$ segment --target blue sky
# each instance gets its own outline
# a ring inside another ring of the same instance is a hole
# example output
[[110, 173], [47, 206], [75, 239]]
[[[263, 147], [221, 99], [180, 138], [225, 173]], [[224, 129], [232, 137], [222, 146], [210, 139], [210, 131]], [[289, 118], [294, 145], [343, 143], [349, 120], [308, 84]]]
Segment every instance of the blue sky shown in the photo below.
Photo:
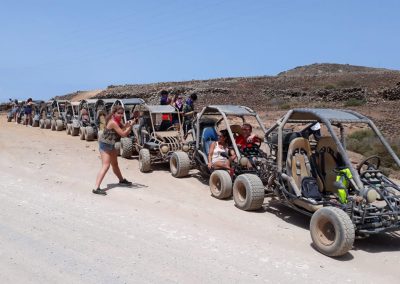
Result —
[[339, 0], [325, 1], [297, 0], [287, 1], [283, 0], [245, 1], [212, 0], [194, 1], [190, 0], [140, 1], [64, 0], [6, 1], [0, 0], [0, 101], [15, 98], [25, 99], [29, 97], [45, 99], [75, 91], [105, 88], [109, 85], [213, 78], [218, 77], [273, 75], [293, 67], [319, 62], [342, 63], [396, 69], [400, 69], [399, 43], [400, 17], [400, 1]]

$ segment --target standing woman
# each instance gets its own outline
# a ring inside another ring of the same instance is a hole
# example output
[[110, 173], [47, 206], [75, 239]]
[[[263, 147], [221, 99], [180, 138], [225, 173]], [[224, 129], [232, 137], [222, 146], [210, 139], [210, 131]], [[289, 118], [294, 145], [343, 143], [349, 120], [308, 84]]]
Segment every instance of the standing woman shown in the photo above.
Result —
[[32, 107], [33, 103], [32, 98], [28, 98], [27, 102], [24, 109], [25, 117], [25, 125], [31, 127], [32, 125]]
[[106, 118], [106, 126], [102, 134], [99, 138], [99, 150], [101, 155], [102, 163], [102, 167], [99, 172], [97, 176], [95, 188], [92, 192], [96, 194], [106, 195], [107, 193], [104, 189], [100, 189], [100, 185], [111, 164], [114, 174], [118, 177], [120, 185], [131, 185], [133, 184], [121, 176], [122, 175], [118, 165], [117, 156], [117, 151], [115, 148], [115, 143], [120, 141], [121, 137], [127, 137], [131, 131], [133, 125], [132, 121], [128, 121], [124, 126], [122, 123], [122, 119], [124, 112], [124, 108], [121, 106], [114, 106], [110, 114]]

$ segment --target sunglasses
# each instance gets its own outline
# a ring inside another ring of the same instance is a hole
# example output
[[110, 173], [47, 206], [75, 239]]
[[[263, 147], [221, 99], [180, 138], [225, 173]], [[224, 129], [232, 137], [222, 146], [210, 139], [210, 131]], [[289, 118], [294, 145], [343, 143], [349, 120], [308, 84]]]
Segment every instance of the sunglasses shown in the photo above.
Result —
[[121, 112], [117, 112], [117, 114], [123, 115], [125, 113]]

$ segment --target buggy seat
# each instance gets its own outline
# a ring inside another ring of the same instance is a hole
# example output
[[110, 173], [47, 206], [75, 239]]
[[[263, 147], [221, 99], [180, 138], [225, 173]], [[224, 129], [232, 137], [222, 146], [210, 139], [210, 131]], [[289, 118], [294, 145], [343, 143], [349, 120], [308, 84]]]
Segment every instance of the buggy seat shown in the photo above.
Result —
[[302, 183], [304, 178], [316, 178], [317, 183], [319, 191], [323, 191], [323, 187], [321, 179], [315, 174], [313, 174], [315, 169], [312, 168], [311, 161], [311, 155], [312, 153], [310, 144], [308, 140], [301, 137], [299, 137], [292, 140], [288, 148], [287, 160], [286, 161], [287, 174], [293, 178], [299, 190], [303, 189], [302, 188]]
[[325, 191], [332, 192], [336, 192], [335, 187], [334, 189], [334, 184], [336, 180], [336, 175], [335, 171], [338, 167], [343, 166], [343, 164], [340, 153], [338, 151], [337, 146], [332, 137], [328, 136], [323, 136], [325, 137], [321, 137], [317, 143], [316, 150], [316, 158], [317, 156], [316, 162], [319, 169], [320, 175], [324, 184]]
[[207, 127], [203, 129], [202, 137], [201, 141], [203, 142], [203, 146], [205, 155], [208, 156], [208, 154], [211, 143], [218, 140], [218, 136], [214, 127]]

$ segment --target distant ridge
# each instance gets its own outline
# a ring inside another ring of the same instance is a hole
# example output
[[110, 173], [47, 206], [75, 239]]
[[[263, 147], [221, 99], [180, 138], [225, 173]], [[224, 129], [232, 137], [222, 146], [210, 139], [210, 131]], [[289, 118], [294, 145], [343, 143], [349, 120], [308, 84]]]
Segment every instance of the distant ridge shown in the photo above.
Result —
[[315, 63], [308, 65], [295, 67], [295, 68], [279, 73], [277, 76], [307, 76], [330, 75], [358, 74], [365, 73], [375, 73], [396, 72], [400, 72], [400, 71], [383, 68], [379, 68], [360, 66], [353, 65], [347, 64], [323, 63]]

